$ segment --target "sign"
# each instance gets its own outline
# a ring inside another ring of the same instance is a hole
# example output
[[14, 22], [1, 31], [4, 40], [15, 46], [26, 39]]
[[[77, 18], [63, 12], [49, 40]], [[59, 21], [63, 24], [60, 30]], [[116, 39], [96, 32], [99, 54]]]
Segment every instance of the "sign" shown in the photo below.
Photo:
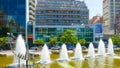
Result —
[[103, 25], [101, 24], [96, 24], [94, 25], [95, 33], [103, 33]]
[[[103, 38], [103, 24], [94, 24], [94, 41], [100, 41], [99, 40], [102, 36]], [[97, 37], [97, 40], [96, 39]]]
[[29, 38], [33, 38], [33, 34], [28, 34], [27, 37]]
[[103, 36], [103, 24], [94, 24], [94, 35], [97, 36]]

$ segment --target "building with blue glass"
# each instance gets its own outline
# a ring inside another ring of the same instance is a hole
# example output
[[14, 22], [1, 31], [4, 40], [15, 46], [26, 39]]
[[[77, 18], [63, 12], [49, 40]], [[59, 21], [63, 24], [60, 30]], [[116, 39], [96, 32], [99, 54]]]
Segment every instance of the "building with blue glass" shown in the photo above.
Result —
[[0, 0], [0, 25], [1, 31], [0, 31], [1, 33], [0, 34], [4, 33], [3, 34], [7, 33], [2, 31], [4, 31], [3, 29], [5, 29], [5, 31], [13, 33], [13, 34], [17, 36], [19, 34], [23, 34], [25, 37], [25, 30], [26, 24], [29, 20], [30, 21], [34, 22], [35, 20], [35, 0]]
[[51, 37], [56, 36], [59, 38], [60, 38], [61, 34], [63, 34], [64, 33], [66, 29], [70, 29], [75, 31], [77, 35], [78, 39], [83, 38], [84, 38], [88, 41], [86, 42], [92, 42], [93, 40], [93, 27], [88, 25], [89, 17], [89, 11], [84, 1], [68, 0], [56, 0], [58, 1], [54, 0], [38, 0], [37, 4], [36, 5], [36, 21], [34, 27], [33, 34], [34, 32], [34, 40], [41, 38], [44, 39], [45, 42], [48, 42], [49, 41]]
[[25, 16], [26, 17], [25, 13], [26, 15], [26, 1], [24, 0], [0, 0], [0, 12], [1, 10], [0, 18], [1, 16], [0, 21], [0, 25], [3, 29], [5, 27], [9, 29], [7, 30], [15, 34], [21, 33], [25, 31], [24, 29], [26, 20]]

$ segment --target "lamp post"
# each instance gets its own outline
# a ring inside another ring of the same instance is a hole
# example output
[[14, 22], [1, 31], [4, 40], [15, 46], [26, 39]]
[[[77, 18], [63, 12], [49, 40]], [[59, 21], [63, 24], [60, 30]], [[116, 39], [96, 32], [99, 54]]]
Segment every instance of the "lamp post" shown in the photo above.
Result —
[[28, 21], [26, 24], [26, 68], [28, 68], [29, 55], [29, 51], [28, 40], [28, 24], [32, 24], [32, 21]]
[[27, 38], [28, 34], [27, 36], [28, 32], [27, 34], [28, 29], [27, 31], [27, 25], [29, 22], [29, 20], [26, 24], [26, 68], [28, 68], [28, 52], [29, 54], [28, 50], [29, 52], [28, 41], [28, 36]]

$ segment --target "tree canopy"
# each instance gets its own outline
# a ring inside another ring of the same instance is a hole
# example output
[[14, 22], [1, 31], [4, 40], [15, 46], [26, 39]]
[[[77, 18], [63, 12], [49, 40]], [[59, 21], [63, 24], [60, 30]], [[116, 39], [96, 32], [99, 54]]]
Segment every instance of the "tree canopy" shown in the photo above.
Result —
[[67, 43], [76, 44], [78, 40], [77, 39], [76, 33], [72, 30], [68, 29], [63, 33], [63, 36], [62, 34], [61, 39], [63, 43]]
[[57, 44], [58, 40], [57, 41], [57, 37], [53, 37], [49, 39], [51, 40], [48, 42], [52, 45], [53, 45]]
[[84, 39], [80, 39], [79, 42], [82, 46], [83, 45], [86, 43], [86, 40]]
[[0, 40], [0, 46], [4, 46], [7, 42], [7, 41], [6, 37], [1, 37]]
[[120, 36], [118, 35], [115, 35], [111, 36], [111, 38], [113, 42], [114, 45], [120, 45]]
[[35, 39], [35, 44], [43, 45], [44, 44], [44, 40], [42, 39], [37, 39], [36, 41]]

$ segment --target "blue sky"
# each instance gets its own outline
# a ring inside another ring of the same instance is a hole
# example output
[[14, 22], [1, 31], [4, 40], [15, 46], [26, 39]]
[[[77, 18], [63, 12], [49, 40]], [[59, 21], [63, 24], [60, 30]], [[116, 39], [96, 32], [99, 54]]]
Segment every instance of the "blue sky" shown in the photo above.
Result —
[[98, 15], [102, 15], [102, 11], [103, 13], [102, 8], [102, 1], [104, 0], [85, 0], [86, 5], [88, 6], [90, 16], [89, 14], [89, 16], [90, 20], [93, 16], [100, 14]]

